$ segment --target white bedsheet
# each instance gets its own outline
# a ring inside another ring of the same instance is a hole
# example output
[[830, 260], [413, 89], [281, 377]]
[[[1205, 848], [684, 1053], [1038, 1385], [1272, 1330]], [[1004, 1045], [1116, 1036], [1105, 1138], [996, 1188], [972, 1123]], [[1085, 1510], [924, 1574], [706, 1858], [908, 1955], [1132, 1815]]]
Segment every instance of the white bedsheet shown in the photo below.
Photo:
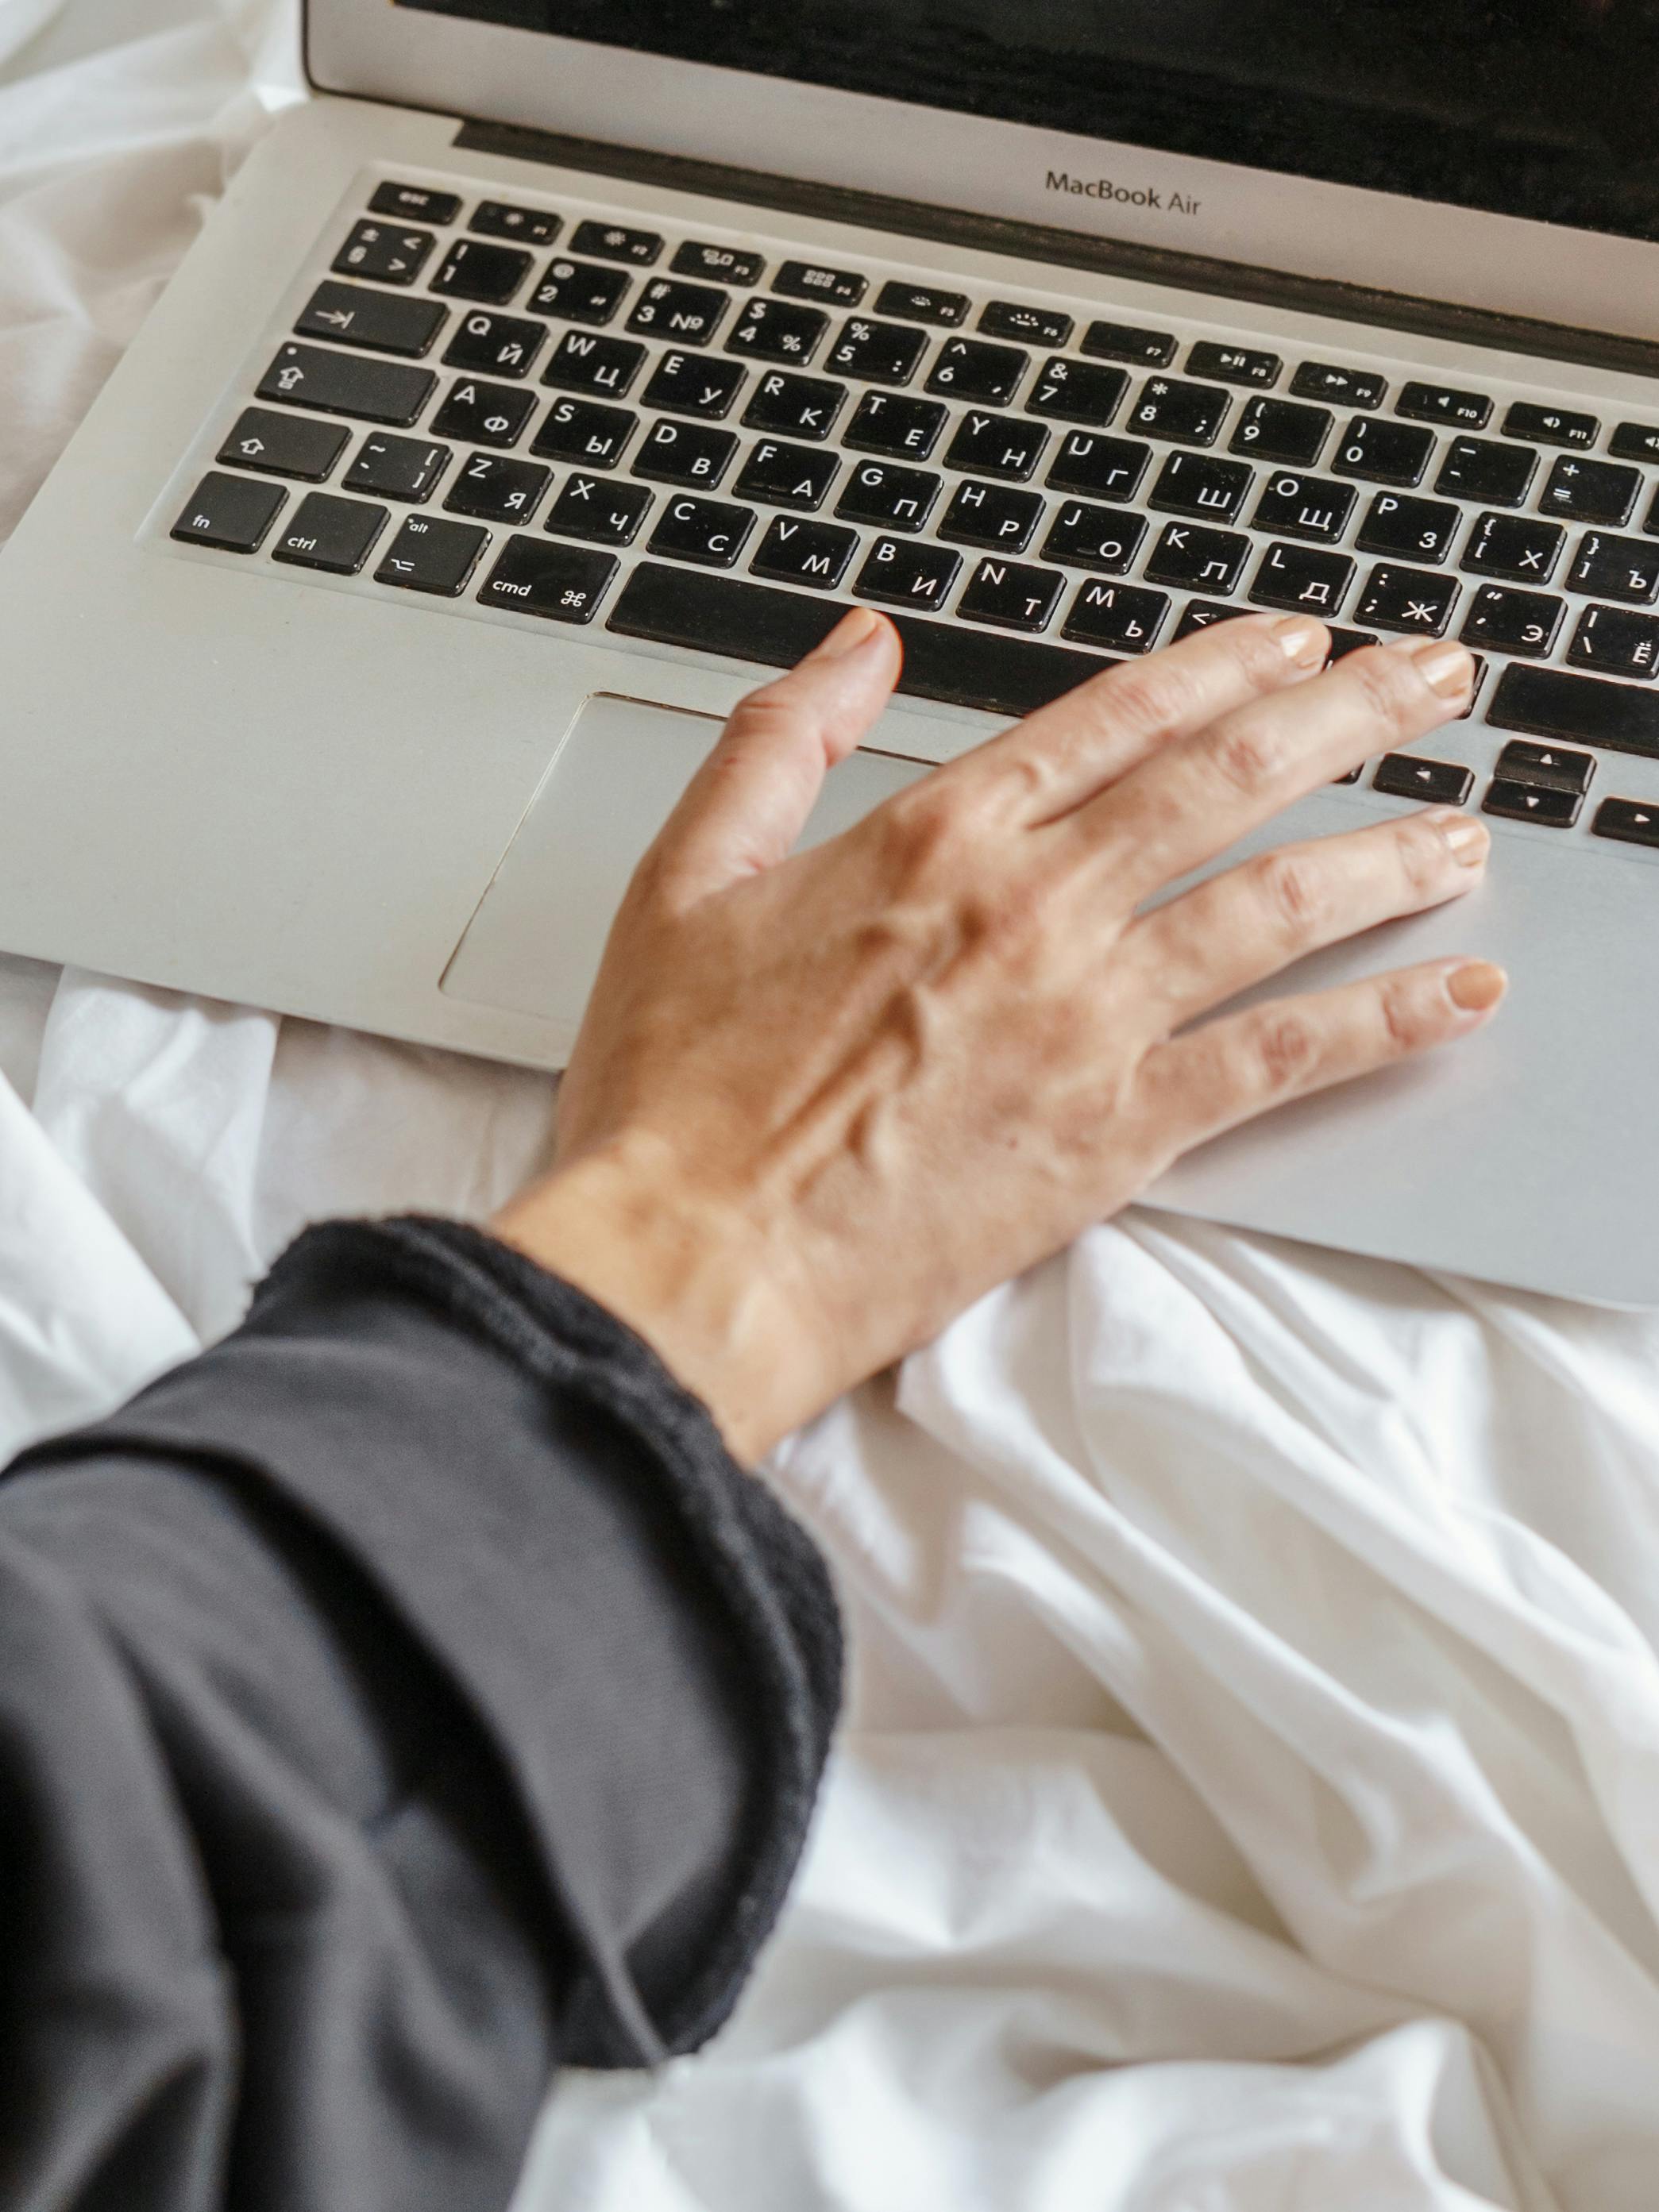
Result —
[[[738, 2020], [711, 2052], [650, 2080], [574, 2081], [556, 2101], [531, 2160], [520, 2212], [1652, 2212], [1659, 2178], [1659, 1327], [1139, 1214], [984, 1303], [892, 1383], [872, 1386], [782, 1454], [781, 1478], [837, 1559], [858, 1650], [853, 1705], [799, 1893]], [[94, 1412], [234, 1321], [250, 1280], [305, 1218], [408, 1205], [481, 1212], [536, 1160], [548, 1139], [550, 1087], [538, 1078], [12, 961], [0, 971], [0, 1446]], [[20, 512], [270, 105], [295, 93], [283, 0], [76, 0], [9, 60], [0, 1], [0, 531]]]

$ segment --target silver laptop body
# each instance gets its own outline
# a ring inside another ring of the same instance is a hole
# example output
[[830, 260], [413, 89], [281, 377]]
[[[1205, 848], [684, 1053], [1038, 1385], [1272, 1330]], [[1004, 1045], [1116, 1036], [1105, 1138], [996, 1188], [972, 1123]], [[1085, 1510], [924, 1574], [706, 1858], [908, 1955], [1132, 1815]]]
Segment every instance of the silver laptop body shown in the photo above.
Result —
[[[562, 1064], [625, 874], [736, 697], [863, 593], [901, 613], [915, 679], [819, 809], [818, 836], [1109, 659], [1253, 605], [1310, 605], [1349, 638], [1429, 625], [1469, 639], [1487, 664], [1473, 717], [1292, 811], [1275, 838], [1345, 830], [1443, 795], [1490, 811], [1490, 880], [1473, 899], [1308, 963], [1313, 981], [1454, 950], [1500, 960], [1514, 978], [1504, 1016], [1471, 1045], [1228, 1138], [1168, 1176], [1153, 1203], [1301, 1238], [1610, 1304], [1659, 1304], [1659, 1184], [1648, 1154], [1659, 1096], [1659, 541], [1645, 530], [1659, 478], [1659, 195], [1627, 118], [1659, 73], [1644, 7], [1559, 8], [1557, 30], [1482, 57], [1474, 5], [999, 4], [979, 0], [830, 0], [793, 12], [767, 52], [732, 46], [757, 12], [662, 0], [605, 11], [589, 0], [310, 0], [311, 100], [283, 114], [245, 167], [19, 528], [0, 565], [0, 946], [131, 978], [538, 1066]], [[1127, 114], [1143, 143], [1086, 135], [1080, 121]], [[1408, 197], [1406, 162], [1425, 164], [1438, 198]], [[1308, 116], [1328, 105], [1332, 128], [1304, 160]]]

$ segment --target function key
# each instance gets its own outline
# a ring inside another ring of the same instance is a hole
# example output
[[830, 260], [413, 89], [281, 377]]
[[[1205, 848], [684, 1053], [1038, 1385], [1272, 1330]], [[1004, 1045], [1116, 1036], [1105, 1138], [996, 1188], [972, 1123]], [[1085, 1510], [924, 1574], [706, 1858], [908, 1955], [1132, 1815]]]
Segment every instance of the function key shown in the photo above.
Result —
[[1618, 607], [1595, 605], [1587, 609], [1581, 617], [1565, 656], [1571, 665], [1636, 681], [1650, 682], [1659, 671], [1659, 619]]
[[1103, 428], [1110, 423], [1127, 389], [1128, 379], [1124, 370], [1054, 356], [1044, 364], [1025, 406], [1033, 414]]
[[678, 249], [670, 265], [673, 274], [748, 287], [758, 283], [764, 270], [764, 258], [760, 253], [709, 242], [687, 241]]
[[1377, 374], [1328, 363], [1312, 362], [1299, 365], [1290, 386], [1292, 395], [1299, 398], [1328, 401], [1361, 410], [1371, 410], [1382, 405], [1388, 392], [1387, 380]]
[[1537, 469], [1539, 456], [1528, 447], [1462, 435], [1450, 441], [1433, 489], [1440, 495], [1496, 507], [1517, 507], [1523, 503]]
[[1501, 428], [1505, 437], [1529, 440], [1538, 443], [1583, 449], [1593, 447], [1600, 434], [1600, 422], [1594, 415], [1566, 411], [1536, 403], [1516, 402], [1507, 410]]
[[966, 319], [970, 307], [969, 295], [893, 280], [884, 285], [876, 301], [876, 312], [882, 315], [951, 327], [959, 326]]
[[1206, 447], [1214, 443], [1231, 402], [1229, 392], [1214, 387], [1165, 379], [1152, 379], [1143, 386], [1140, 398], [1130, 418], [1129, 426], [1139, 432], [1180, 443]]
[[798, 260], [789, 260], [781, 264], [771, 286], [774, 293], [793, 298], [826, 301], [848, 308], [860, 305], [867, 289], [867, 279], [857, 273]]
[[550, 262], [540, 283], [526, 304], [535, 313], [590, 326], [600, 326], [611, 321], [629, 288], [629, 280], [623, 271], [559, 257]]
[[1644, 802], [1611, 798], [1602, 800], [1591, 825], [1592, 835], [1649, 847], [1659, 846], [1659, 807]]
[[216, 457], [222, 465], [320, 483], [329, 475], [349, 441], [349, 433], [340, 425], [256, 408], [245, 409]]
[[1616, 427], [1610, 440], [1609, 451], [1615, 458], [1626, 460], [1659, 461], [1659, 427], [1626, 422]]
[[1073, 317], [1060, 312], [999, 301], [988, 303], [981, 312], [977, 326], [981, 333], [991, 337], [1024, 341], [1054, 347], [1068, 344], [1074, 327]]
[[1588, 791], [1595, 770], [1594, 756], [1523, 739], [1512, 739], [1504, 746], [1494, 772], [1498, 778], [1581, 793]]
[[288, 495], [283, 486], [211, 471], [204, 477], [172, 527], [170, 535], [176, 539], [246, 555], [258, 551]]
[[453, 223], [460, 214], [462, 201], [459, 195], [388, 179], [377, 187], [368, 203], [370, 212], [447, 226]]
[[336, 274], [353, 276], [398, 285], [411, 285], [436, 244], [431, 232], [404, 229], [381, 223], [361, 222], [355, 225], [331, 265]]
[[591, 253], [604, 260], [647, 266], [653, 265], [664, 250], [665, 240], [655, 233], [595, 220], [579, 222], [569, 241], [574, 253]]
[[955, 337], [944, 343], [927, 383], [927, 389], [977, 404], [1001, 405], [1012, 401], [1030, 358], [1024, 350]]
[[357, 574], [390, 517], [386, 507], [313, 492], [301, 501], [272, 551], [274, 561], [343, 575]]
[[550, 245], [556, 240], [562, 227], [561, 218], [550, 213], [488, 199], [480, 204], [468, 226], [475, 234], [518, 240], [533, 246]]
[[929, 343], [927, 332], [913, 327], [849, 316], [823, 366], [844, 375], [865, 381], [902, 386], [912, 378]]
[[1463, 764], [1392, 753], [1382, 756], [1372, 779], [1373, 787], [1387, 794], [1459, 807], [1466, 802], [1474, 786], [1474, 773]]
[[430, 283], [430, 289], [440, 294], [488, 304], [504, 304], [512, 298], [531, 268], [532, 256], [526, 251], [468, 239], [456, 240]]
[[1268, 461], [1293, 465], [1310, 465], [1317, 459], [1332, 428], [1334, 417], [1328, 410], [1298, 404], [1284, 399], [1257, 398], [1247, 403], [1231, 443], [1232, 451]]
[[1276, 383], [1284, 368], [1281, 358], [1273, 353], [1201, 340], [1189, 349], [1186, 368], [1191, 375], [1265, 388]]
[[750, 299], [726, 341], [726, 349], [770, 361], [806, 362], [811, 358], [829, 326], [829, 316], [818, 310], [773, 299]]
[[723, 289], [657, 277], [644, 285], [626, 325], [630, 331], [664, 337], [681, 345], [705, 345], [712, 337], [731, 299]]
[[1098, 358], [1154, 367], [1165, 367], [1174, 361], [1177, 342], [1172, 334], [1101, 320], [1091, 324], [1079, 344], [1084, 353]]
[[476, 595], [477, 603], [572, 624], [585, 624], [592, 619], [619, 565], [612, 556], [561, 545], [532, 537], [518, 535], [510, 539]]
[[417, 296], [378, 291], [358, 285], [327, 281], [319, 285], [295, 325], [297, 334], [335, 343], [417, 357], [426, 353], [447, 319], [447, 311], [434, 301]]
[[1637, 470], [1603, 461], [1563, 457], [1557, 459], [1539, 504], [1544, 512], [1606, 526], [1619, 526], [1629, 520], [1643, 482]]
[[1487, 395], [1410, 380], [1402, 388], [1395, 404], [1395, 415], [1413, 421], [1452, 423], [1462, 428], [1479, 430], [1485, 428], [1492, 416], [1493, 403]]
[[1376, 417], [1359, 416], [1350, 423], [1333, 465], [1337, 474], [1409, 489], [1418, 485], [1435, 447], [1431, 432]]
[[404, 521], [374, 572], [375, 580], [384, 585], [448, 597], [458, 596], [465, 587], [489, 541], [489, 532], [476, 525], [413, 515]]

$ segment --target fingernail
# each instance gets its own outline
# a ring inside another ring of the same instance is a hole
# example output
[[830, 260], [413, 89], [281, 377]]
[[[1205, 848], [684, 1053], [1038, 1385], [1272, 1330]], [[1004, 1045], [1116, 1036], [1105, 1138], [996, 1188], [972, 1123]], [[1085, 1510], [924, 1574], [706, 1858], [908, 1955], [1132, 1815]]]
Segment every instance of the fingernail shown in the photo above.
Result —
[[1272, 625], [1270, 631], [1285, 658], [1298, 665], [1308, 667], [1322, 666], [1328, 651], [1328, 635], [1323, 626], [1310, 617], [1295, 616], [1280, 619]]
[[1450, 971], [1446, 986], [1449, 996], [1458, 1009], [1469, 1012], [1485, 1012], [1495, 1006], [1503, 997], [1507, 988], [1507, 977], [1503, 969], [1485, 961], [1469, 961]]
[[1491, 842], [1490, 833], [1482, 823], [1449, 809], [1436, 817], [1436, 825], [1455, 858], [1463, 866], [1473, 868], [1480, 866], [1486, 857]]
[[1474, 661], [1468, 649], [1453, 641], [1411, 639], [1392, 641], [1392, 648], [1411, 658], [1425, 681], [1437, 694], [1449, 697], [1462, 696], [1472, 688]]
[[845, 656], [866, 643], [881, 625], [881, 617], [871, 608], [858, 606], [849, 610], [807, 658], [813, 659], [829, 659]]

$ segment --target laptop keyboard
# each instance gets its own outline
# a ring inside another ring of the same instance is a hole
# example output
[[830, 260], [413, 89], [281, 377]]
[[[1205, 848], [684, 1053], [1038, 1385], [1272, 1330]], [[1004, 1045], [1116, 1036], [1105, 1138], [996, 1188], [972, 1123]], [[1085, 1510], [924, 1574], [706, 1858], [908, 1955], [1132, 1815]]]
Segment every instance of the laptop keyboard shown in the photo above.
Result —
[[854, 599], [890, 612], [906, 644], [902, 690], [926, 700], [1018, 715], [1118, 660], [1257, 608], [1312, 612], [1332, 625], [1334, 658], [1389, 635], [1458, 635], [1478, 653], [1480, 720], [1515, 738], [1484, 769], [1437, 757], [1389, 756], [1364, 774], [1385, 795], [1480, 808], [1501, 819], [1659, 849], [1659, 800], [1616, 794], [1617, 756], [1659, 757], [1659, 427], [1177, 331], [532, 205], [373, 179], [335, 237], [289, 336], [260, 362], [170, 535], [187, 545], [498, 612], [769, 665], [787, 665], [817, 642]]

